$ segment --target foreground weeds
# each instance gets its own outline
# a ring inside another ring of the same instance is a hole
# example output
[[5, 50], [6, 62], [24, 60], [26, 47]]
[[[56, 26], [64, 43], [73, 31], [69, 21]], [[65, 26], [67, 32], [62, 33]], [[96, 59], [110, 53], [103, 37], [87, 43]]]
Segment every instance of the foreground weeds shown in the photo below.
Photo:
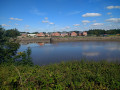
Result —
[[34, 89], [41, 90], [53, 90], [51, 89], [58, 90], [68, 90], [89, 89], [112, 89], [110, 90], [116, 89], [120, 89], [120, 65], [119, 63], [115, 63], [103, 61], [98, 62], [90, 61], [73, 61], [69, 62], [62, 62], [59, 64], [55, 64], [43, 66], [22, 66], [6, 65], [0, 65], [0, 89], [5, 90], [21, 89], [26, 90], [30, 90]]

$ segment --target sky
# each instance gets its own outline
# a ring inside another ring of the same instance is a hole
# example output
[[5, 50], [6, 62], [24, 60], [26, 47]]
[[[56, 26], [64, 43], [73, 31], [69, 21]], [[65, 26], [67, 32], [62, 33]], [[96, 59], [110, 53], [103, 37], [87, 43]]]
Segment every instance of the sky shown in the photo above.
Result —
[[23, 32], [54, 32], [61, 31], [59, 32], [66, 31], [75, 31], [73, 30], [82, 31], [86, 31], [90, 29], [106, 29], [104, 30], [111, 29], [116, 29], [120, 28], [120, 0], [0, 0], [0, 25], [2, 25], [5, 29], [9, 29], [16, 28], [20, 31]]

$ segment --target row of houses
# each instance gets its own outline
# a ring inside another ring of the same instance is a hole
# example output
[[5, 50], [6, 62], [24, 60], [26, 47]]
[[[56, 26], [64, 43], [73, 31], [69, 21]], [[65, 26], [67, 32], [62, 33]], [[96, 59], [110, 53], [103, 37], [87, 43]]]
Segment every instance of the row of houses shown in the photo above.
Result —
[[46, 33], [41, 32], [36, 34], [30, 34], [22, 33], [21, 36], [26, 37], [26, 36], [37, 37], [43, 37], [47, 36], [48, 37], [55, 36], [59, 36], [63, 37], [68, 36], [87, 36], [87, 32], [83, 31], [85, 32], [78, 32], [72, 31], [74, 32], [64, 32], [60, 33], [60, 32]]

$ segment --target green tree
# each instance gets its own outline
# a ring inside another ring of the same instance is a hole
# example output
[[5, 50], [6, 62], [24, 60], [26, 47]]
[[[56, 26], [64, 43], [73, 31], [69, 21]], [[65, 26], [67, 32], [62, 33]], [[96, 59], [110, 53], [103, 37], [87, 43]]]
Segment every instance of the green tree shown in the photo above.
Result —
[[106, 34], [120, 34], [120, 29], [110, 29], [112, 30], [108, 30], [107, 29]]
[[5, 35], [8, 37], [10, 37], [14, 38], [20, 35], [20, 33], [16, 28], [14, 29], [10, 29], [6, 31]]
[[101, 36], [99, 35], [105, 34], [105, 30], [97, 29], [92, 29], [94, 30], [89, 30], [88, 33], [90, 35], [94, 35]]
[[23, 65], [27, 64], [32, 65], [33, 64], [31, 60], [30, 53], [31, 55], [31, 50], [29, 47], [26, 52], [25, 50], [22, 54], [18, 55], [17, 52], [18, 48], [19, 50], [20, 44], [19, 43], [15, 43], [15, 42], [9, 40], [11, 37], [14, 38], [18, 36], [19, 35], [20, 35], [19, 31], [17, 29], [13, 29], [5, 30], [1, 25], [0, 28], [0, 64], [3, 63], [10, 63], [8, 64], [13, 63], [17, 63], [21, 62], [25, 64]]

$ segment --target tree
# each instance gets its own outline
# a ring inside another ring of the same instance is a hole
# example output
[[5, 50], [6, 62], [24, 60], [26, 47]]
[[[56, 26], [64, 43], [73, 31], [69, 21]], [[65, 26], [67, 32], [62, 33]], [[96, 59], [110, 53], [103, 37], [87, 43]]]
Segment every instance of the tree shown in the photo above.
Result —
[[89, 29], [88, 34], [91, 34], [99, 36], [102, 34], [105, 34], [105, 30], [97, 29], [92, 29], [94, 30], [90, 30]]
[[38, 34], [38, 32], [34, 32], [31, 34]]
[[112, 30], [108, 30], [107, 29], [106, 34], [120, 34], [120, 29], [110, 29]]
[[14, 29], [10, 29], [6, 31], [5, 35], [8, 37], [13, 37], [14, 38], [20, 35], [20, 33], [16, 28]]
[[[17, 51], [20, 46], [20, 44], [18, 43], [12, 42], [9, 40], [11, 36], [13, 38], [18, 36], [19, 35], [20, 35], [19, 31], [16, 29], [5, 30], [5, 29], [0, 26], [0, 64], [3, 63], [9, 63], [7, 64], [14, 63], [18, 63], [22, 61], [25, 65], [26, 64], [31, 65], [33, 64], [31, 60], [30, 53], [31, 55], [31, 51], [29, 47], [28, 49], [25, 53], [25, 51], [20, 55], [17, 54]], [[17, 61], [19, 58], [21, 61]]]
[[0, 39], [2, 39], [4, 35], [5, 31], [5, 30], [0, 24]]

